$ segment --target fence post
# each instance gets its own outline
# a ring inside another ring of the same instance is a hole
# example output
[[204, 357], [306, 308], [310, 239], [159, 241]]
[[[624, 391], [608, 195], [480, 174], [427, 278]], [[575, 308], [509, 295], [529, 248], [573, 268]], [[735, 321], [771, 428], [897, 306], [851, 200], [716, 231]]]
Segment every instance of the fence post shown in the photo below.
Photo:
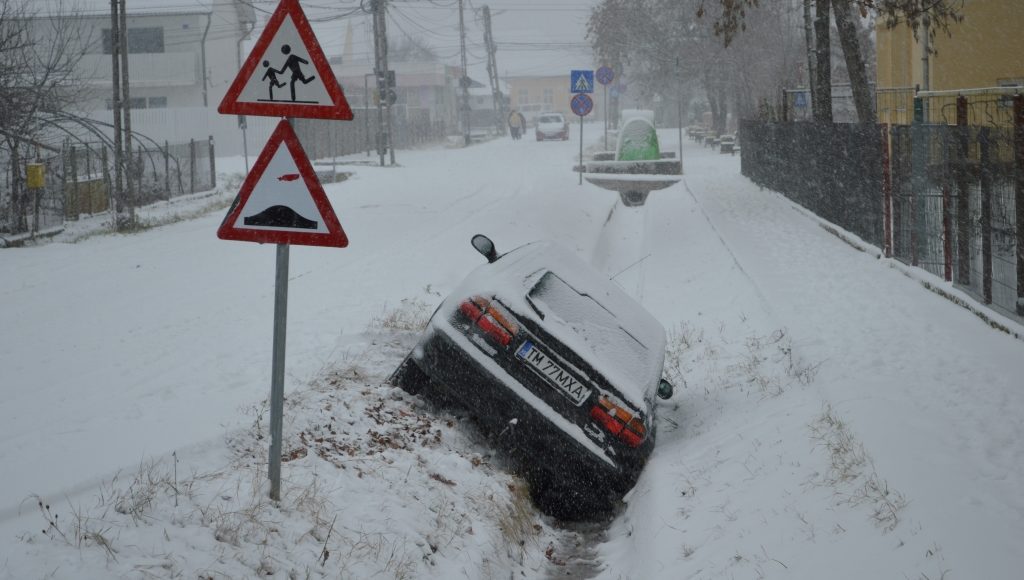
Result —
[[[71, 199], [72, 214], [71, 218], [77, 220], [80, 214], [79, 189], [78, 185], [77, 162], [76, 148], [72, 145], [69, 148], [69, 160], [71, 176], [70, 201]], [[66, 205], [65, 209], [68, 209]]]
[[883, 244], [884, 254], [887, 258], [891, 258], [893, 253], [892, 194], [892, 174], [890, 150], [889, 129], [889, 124], [881, 124], [882, 166], [883, 221]]
[[1024, 317], [1024, 95], [1019, 94], [1014, 97], [1013, 111], [1014, 115], [1014, 178], [1015, 198], [1016, 262], [1017, 286], [1016, 313]]
[[165, 139], [165, 145], [163, 149], [163, 155], [165, 175], [165, 188], [167, 200], [170, 200], [172, 196], [170, 188], [169, 155], [169, 142]]
[[970, 194], [969, 177], [969, 138], [967, 100], [963, 95], [957, 97], [956, 107], [957, 137], [956, 158], [955, 163], [957, 199], [956, 198], [957, 242], [957, 283], [963, 286], [969, 286], [971, 282], [971, 262], [970, 243], [971, 239], [969, 198]]
[[[101, 154], [103, 181], [107, 188], [107, 210], [108, 210], [114, 207], [114, 201], [112, 197], [114, 194], [109, 171], [107, 150], [106, 146], [101, 144]], [[116, 224], [116, 216], [115, 214], [114, 219]]]
[[210, 189], [216, 189], [216, 173], [215, 154], [214, 139], [212, 135], [209, 135], [208, 142], [208, 151], [210, 167]]
[[918, 256], [919, 252], [918, 241], [922, 221], [918, 214], [918, 196], [925, 194], [926, 188], [928, 155], [927, 146], [927, 133], [924, 124], [924, 109], [923, 98], [914, 96], [914, 121], [911, 127], [911, 185], [909, 195], [909, 204], [910, 244], [911, 266], [919, 266]]
[[190, 138], [190, 193], [195, 193], [196, 166], [196, 157], [195, 140]]
[[981, 212], [982, 284], [984, 304], [992, 304], [992, 278], [993, 274], [992, 251], [992, 184], [990, 146], [990, 129], [986, 127], [981, 127], [979, 137], [980, 152]]
[[949, 182], [949, 161], [947, 158], [942, 179], [942, 235], [944, 275], [944, 280], [950, 283], [953, 279], [953, 257], [952, 240], [953, 236], [952, 227], [952, 203], [951, 186]]

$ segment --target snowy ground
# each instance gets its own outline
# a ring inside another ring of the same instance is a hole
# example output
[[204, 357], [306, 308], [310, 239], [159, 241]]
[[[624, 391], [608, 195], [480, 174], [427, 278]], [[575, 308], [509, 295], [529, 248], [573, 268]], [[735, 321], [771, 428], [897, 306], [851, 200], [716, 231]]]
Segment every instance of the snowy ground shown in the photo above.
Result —
[[[283, 501], [266, 500], [265, 465], [275, 251], [270, 246], [218, 240], [214, 235], [232, 192], [192, 198], [147, 211], [147, 219], [185, 218], [132, 235], [85, 235], [102, 219], [86, 220], [52, 243], [0, 251], [0, 465], [0, 578], [320, 578], [806, 578], [1019, 579], [1024, 535], [1024, 344], [1020, 325], [993, 317], [1010, 335], [924, 287], [922, 281], [959, 296], [943, 282], [886, 259], [850, 235], [845, 242], [775, 192], [761, 191], [739, 175], [739, 159], [684, 142], [685, 182], [652, 194], [643, 208], [624, 208], [614, 194], [583, 183], [571, 171], [579, 145], [577, 132], [568, 143], [499, 140], [466, 149], [399, 151], [397, 169], [347, 163], [350, 180], [325, 187], [352, 245], [345, 249], [291, 248]], [[490, 235], [501, 251], [541, 237], [561, 242], [611, 276], [661, 320], [671, 338], [665, 374], [678, 385], [674, 399], [660, 404], [658, 445], [641, 479], [611, 523], [568, 527], [536, 513], [522, 484], [464, 421], [383, 384], [436, 304], [480, 259], [467, 241], [478, 231]], [[586, 143], [602, 139], [596, 125], [587, 125]], [[241, 173], [242, 160], [224, 160], [228, 173]], [[676, 131], [664, 131], [663, 147], [674, 147]]]

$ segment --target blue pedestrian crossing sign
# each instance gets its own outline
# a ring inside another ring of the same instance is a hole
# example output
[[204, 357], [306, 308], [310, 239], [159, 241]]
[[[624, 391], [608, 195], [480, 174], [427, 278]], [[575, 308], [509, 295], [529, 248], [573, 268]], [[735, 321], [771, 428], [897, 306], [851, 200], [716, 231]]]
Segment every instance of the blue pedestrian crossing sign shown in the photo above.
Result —
[[572, 70], [570, 77], [570, 93], [592, 93], [594, 90], [594, 70]]

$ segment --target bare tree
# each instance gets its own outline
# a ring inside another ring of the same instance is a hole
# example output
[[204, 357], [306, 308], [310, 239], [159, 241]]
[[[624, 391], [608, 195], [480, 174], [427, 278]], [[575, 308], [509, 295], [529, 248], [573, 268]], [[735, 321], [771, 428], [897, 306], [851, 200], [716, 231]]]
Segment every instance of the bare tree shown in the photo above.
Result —
[[[931, 39], [940, 31], [951, 35], [951, 25], [962, 21], [964, 0], [805, 0], [805, 20], [811, 20], [810, 3], [814, 4], [813, 31], [814, 40], [812, 44], [810, 25], [807, 31], [812, 98], [815, 120], [822, 122], [831, 122], [831, 71], [830, 22], [829, 13], [834, 9], [838, 34], [843, 50], [860, 122], [872, 122], [875, 118], [866, 65], [858, 38], [858, 33], [854, 18], [858, 9], [862, 18], [872, 10], [888, 28], [892, 28], [902, 24], [909, 26], [917, 40], [923, 28]], [[698, 17], [710, 16], [715, 34], [728, 46], [748, 29], [748, 10], [759, 6], [759, 0], [699, 0]], [[929, 51], [934, 53], [934, 43], [929, 43]]]
[[859, 41], [859, 37], [855, 18], [859, 16], [855, 11], [852, 0], [833, 0], [834, 16], [840, 41], [842, 45], [851, 86], [853, 98], [859, 122], [864, 123], [874, 123], [876, 119], [874, 107], [874, 99], [871, 91], [865, 63]]
[[813, 119], [820, 123], [832, 123], [833, 119], [832, 110], [831, 87], [832, 87], [831, 72], [830, 16], [831, 0], [815, 0], [815, 15], [813, 27], [815, 35], [815, 78], [812, 95], [812, 105]]
[[704, 6], [706, 0], [605, 0], [594, 9], [588, 23], [588, 35], [601, 62], [628, 72], [631, 87], [636, 86], [652, 97], [657, 96], [668, 102], [689, 102], [689, 87], [704, 89], [713, 130], [725, 132], [730, 114], [754, 114], [760, 100], [777, 94], [779, 79], [793, 74], [796, 50], [796, 29], [787, 22], [790, 16], [786, 6], [770, 3], [759, 7], [752, 3], [759, 16], [750, 20], [743, 36], [726, 46], [715, 37], [715, 28], [708, 24], [716, 20], [719, 8], [715, 5]]
[[76, 66], [87, 43], [76, 23], [77, 17], [67, 12], [40, 17], [31, 7], [31, 0], [0, 0], [0, 102], [5, 103], [0, 111], [0, 157], [10, 167], [11, 189], [7, 197], [9, 228], [14, 233], [28, 231], [29, 198], [22, 167], [24, 160], [39, 154], [40, 149], [59, 149], [57, 145], [69, 131], [60, 114], [78, 101], [84, 86], [76, 77]]

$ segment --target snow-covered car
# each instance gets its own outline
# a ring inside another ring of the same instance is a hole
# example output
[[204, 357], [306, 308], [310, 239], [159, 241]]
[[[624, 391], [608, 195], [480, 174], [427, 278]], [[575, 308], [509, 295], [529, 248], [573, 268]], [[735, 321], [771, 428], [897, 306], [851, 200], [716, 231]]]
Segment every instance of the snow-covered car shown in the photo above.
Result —
[[535, 133], [537, 141], [541, 141], [549, 139], [564, 140], [568, 140], [569, 136], [569, 127], [568, 123], [563, 115], [559, 113], [543, 113], [538, 116]]
[[472, 245], [489, 260], [470, 273], [444, 301], [431, 318], [417, 344], [388, 381], [409, 391], [462, 407], [511, 457], [530, 485], [533, 500], [544, 512], [566, 519], [586, 519], [601, 516], [633, 486], [655, 444], [655, 397], [670, 398], [674, 387], [662, 378], [666, 341], [664, 328], [654, 317], [607, 278], [560, 245], [549, 242], [532, 242], [500, 256], [487, 236], [476, 235]]

